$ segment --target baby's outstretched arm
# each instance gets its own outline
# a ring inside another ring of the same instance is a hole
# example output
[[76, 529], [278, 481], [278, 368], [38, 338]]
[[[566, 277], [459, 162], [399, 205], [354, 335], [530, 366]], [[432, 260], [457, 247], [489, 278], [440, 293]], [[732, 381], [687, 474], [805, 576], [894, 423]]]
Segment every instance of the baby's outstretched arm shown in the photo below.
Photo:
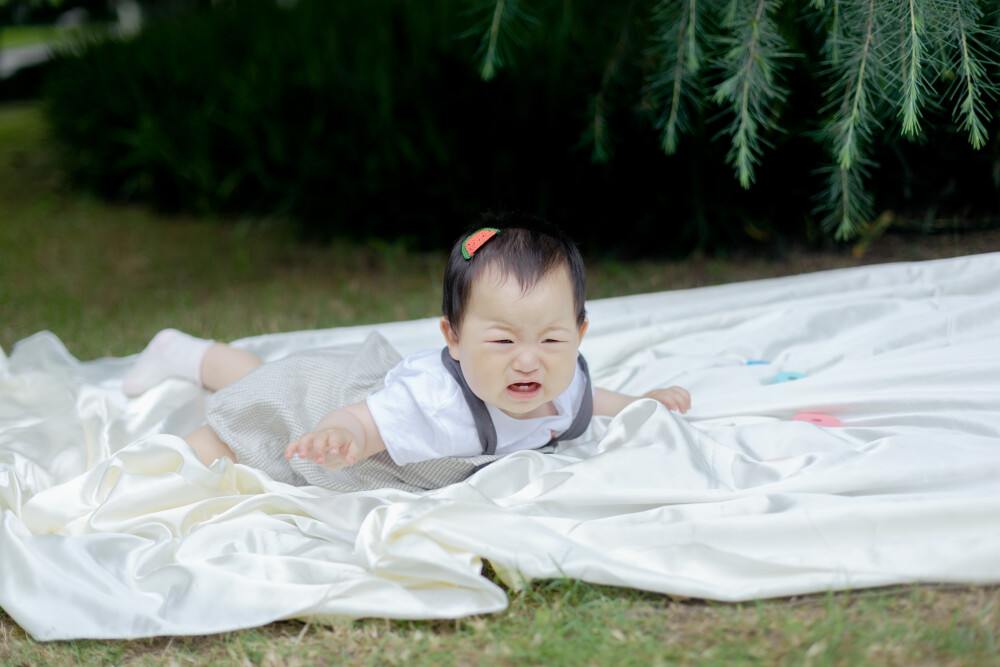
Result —
[[684, 414], [690, 408], [691, 402], [689, 393], [681, 387], [671, 385], [671, 387], [653, 390], [640, 397], [631, 396], [600, 388], [595, 388], [594, 401], [594, 415], [615, 416], [628, 405], [642, 398], [653, 398], [672, 410], [676, 410]]
[[[319, 465], [334, 468], [353, 465], [358, 461], [385, 450], [385, 445], [368, 408], [366, 403], [364, 401], [330, 412], [319, 421], [313, 431], [307, 433], [286, 447], [285, 458], [290, 460], [296, 456], [311, 459]], [[327, 455], [332, 455], [332, 460], [327, 460]]]

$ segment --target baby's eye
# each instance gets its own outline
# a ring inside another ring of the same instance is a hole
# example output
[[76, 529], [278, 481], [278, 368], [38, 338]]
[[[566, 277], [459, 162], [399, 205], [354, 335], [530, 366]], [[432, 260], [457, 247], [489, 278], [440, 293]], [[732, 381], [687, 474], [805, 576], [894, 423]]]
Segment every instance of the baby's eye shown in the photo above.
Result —
[[513, 341], [509, 339], [498, 339], [491, 342], [502, 344], [512, 344]]
[[546, 339], [542, 342], [545, 343], [558, 343], [563, 342], [563, 341], [556, 339]]

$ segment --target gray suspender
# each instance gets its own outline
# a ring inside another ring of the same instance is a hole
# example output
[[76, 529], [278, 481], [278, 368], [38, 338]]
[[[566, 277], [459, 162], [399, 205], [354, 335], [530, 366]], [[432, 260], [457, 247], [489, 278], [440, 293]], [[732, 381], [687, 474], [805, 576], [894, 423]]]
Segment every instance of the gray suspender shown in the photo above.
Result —
[[588, 366], [583, 356], [579, 354], [578, 359], [578, 364], [583, 372], [585, 379], [585, 389], [576, 415], [573, 421], [566, 431], [553, 439], [553, 442], [564, 440], [568, 440], [579, 437], [586, 431], [589, 426], [593, 416], [593, 389]]
[[[446, 346], [442, 351], [442, 363], [458, 383], [473, 416], [483, 449], [483, 454], [495, 456], [497, 443], [496, 428], [484, 402], [474, 394], [466, 382], [459, 363], [451, 357]], [[578, 363], [585, 376], [585, 390], [574, 419], [567, 430], [552, 439], [549, 444], [553, 444], [561, 440], [568, 440], [581, 436], [589, 425], [593, 415], [593, 391], [588, 367], [584, 358], [581, 354], [578, 358]]]
[[483, 454], [494, 455], [496, 451], [497, 441], [497, 436], [495, 427], [484, 402], [475, 395], [464, 378], [458, 361], [452, 358], [447, 347], [442, 349], [442, 361], [445, 367], [455, 379], [461, 388], [464, 397], [472, 413], [483, 449]]

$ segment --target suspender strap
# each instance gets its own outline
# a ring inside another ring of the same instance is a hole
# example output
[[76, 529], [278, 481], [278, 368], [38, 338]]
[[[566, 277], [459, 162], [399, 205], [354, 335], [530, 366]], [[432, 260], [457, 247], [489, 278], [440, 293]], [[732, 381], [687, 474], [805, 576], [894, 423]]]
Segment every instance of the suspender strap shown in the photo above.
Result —
[[593, 390], [588, 366], [583, 356], [579, 354], [578, 359], [578, 364], [583, 372], [585, 379], [585, 387], [583, 395], [574, 420], [570, 425], [567, 430], [554, 438], [552, 442], [574, 439], [580, 436], [585, 432], [589, 425], [593, 416]]
[[497, 438], [495, 426], [484, 402], [472, 392], [461, 371], [459, 362], [452, 358], [447, 347], [442, 349], [442, 361], [444, 366], [459, 384], [465, 399], [472, 413], [483, 450], [483, 454], [492, 455], [496, 454]]
[[[496, 428], [484, 402], [472, 392], [462, 373], [459, 362], [452, 358], [446, 346], [441, 353], [443, 365], [458, 383], [465, 399], [472, 413], [483, 450], [483, 454], [496, 455], [497, 439]], [[593, 390], [588, 365], [581, 354], [578, 358], [578, 364], [583, 372], [585, 380], [585, 387], [582, 398], [574, 419], [566, 431], [554, 437], [549, 444], [578, 437], [587, 430], [593, 415]]]

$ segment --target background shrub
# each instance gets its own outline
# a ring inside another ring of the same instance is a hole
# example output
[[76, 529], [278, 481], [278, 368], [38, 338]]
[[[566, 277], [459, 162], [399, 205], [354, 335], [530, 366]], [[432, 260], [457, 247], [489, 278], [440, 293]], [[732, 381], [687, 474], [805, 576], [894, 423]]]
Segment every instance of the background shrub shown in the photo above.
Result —
[[[487, 72], [491, 4], [452, 1], [307, 0], [279, 5], [266, 0], [243, 0], [157, 18], [131, 41], [108, 39], [62, 53], [46, 82], [47, 109], [70, 172], [81, 183], [111, 197], [149, 201], [162, 208], [235, 215], [287, 215], [305, 238], [348, 234], [403, 239], [417, 246], [439, 247], [451, 240], [456, 228], [486, 208], [521, 208], [547, 216], [568, 228], [592, 253], [665, 254], [818, 233], [812, 213], [824, 148], [813, 139], [821, 92], [808, 67], [790, 70], [787, 85], [797, 92], [782, 102], [786, 131], [768, 134], [768, 159], [756, 167], [754, 188], [744, 191], [727, 162], [728, 144], [715, 138], [730, 122], [705, 108], [691, 116], [689, 134], [670, 157], [662, 151], [662, 126], [648, 96], [652, 2], [551, 4], [550, 14], [508, 15]], [[938, 193], [985, 182], [924, 167], [954, 146], [938, 143], [874, 146], [873, 158], [906, 166], [868, 184], [878, 202], [918, 209]], [[991, 174], [992, 151], [976, 161], [962, 155], [961, 169]], [[995, 188], [987, 175], [985, 207], [995, 206]]]

